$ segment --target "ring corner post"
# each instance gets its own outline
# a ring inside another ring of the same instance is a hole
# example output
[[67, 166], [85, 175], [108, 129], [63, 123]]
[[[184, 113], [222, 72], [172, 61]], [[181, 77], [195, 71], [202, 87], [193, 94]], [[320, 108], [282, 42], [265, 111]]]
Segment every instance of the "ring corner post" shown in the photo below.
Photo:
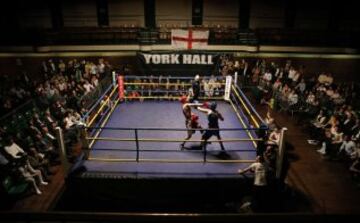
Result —
[[66, 151], [64, 138], [62, 129], [60, 127], [56, 127], [56, 136], [60, 151], [60, 156], [62, 167], [64, 171], [65, 174], [68, 173], [69, 168], [70, 166], [67, 158], [67, 154]]
[[119, 101], [123, 101], [125, 95], [124, 82], [124, 76], [122, 75], [118, 75], [118, 87]]
[[276, 162], [276, 178], [279, 179], [281, 178], [282, 169], [283, 165], [284, 154], [285, 146], [285, 134], [288, 129], [285, 127], [284, 126], [281, 130], [280, 139], [279, 147]]

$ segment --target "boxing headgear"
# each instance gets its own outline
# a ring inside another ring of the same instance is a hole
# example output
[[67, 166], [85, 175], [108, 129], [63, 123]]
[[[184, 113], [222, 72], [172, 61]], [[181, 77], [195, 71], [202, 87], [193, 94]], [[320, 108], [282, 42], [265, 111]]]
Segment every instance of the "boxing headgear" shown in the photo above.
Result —
[[179, 100], [182, 104], [185, 104], [187, 102], [187, 98], [184, 94], [184, 96], [181, 96]]
[[191, 120], [192, 122], [196, 122], [197, 121], [199, 117], [195, 114], [191, 114]]
[[216, 102], [212, 102], [210, 105], [210, 109], [212, 110], [216, 110], [217, 106], [217, 103]]

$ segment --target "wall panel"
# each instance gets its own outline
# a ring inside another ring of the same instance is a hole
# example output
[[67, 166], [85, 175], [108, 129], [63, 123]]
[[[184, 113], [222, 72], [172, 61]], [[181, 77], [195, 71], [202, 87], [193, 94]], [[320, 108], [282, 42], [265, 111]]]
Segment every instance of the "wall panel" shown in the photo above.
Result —
[[119, 27], [130, 26], [143, 27], [144, 25], [144, 0], [108, 0], [109, 14], [109, 22], [110, 27]]

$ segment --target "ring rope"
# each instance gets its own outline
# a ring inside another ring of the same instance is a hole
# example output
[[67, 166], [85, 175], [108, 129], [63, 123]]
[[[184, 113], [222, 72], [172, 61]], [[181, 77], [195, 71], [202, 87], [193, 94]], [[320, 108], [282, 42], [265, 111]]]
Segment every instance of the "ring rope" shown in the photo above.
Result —
[[[95, 151], [106, 151], [125, 152], [138, 152], [136, 151], [145, 152], [164, 152], [177, 153], [184, 152], [181, 150], [177, 150], [179, 149], [173, 150], [175, 149], [142, 149], [136, 150], [136, 148], [132, 149], [113, 148], [106, 148], [100, 147], [102, 148], [93, 148], [90, 150]], [[251, 150], [247, 149], [230, 149], [232, 150], [227, 150], [227, 152], [254, 152], [254, 150], [252, 148]], [[202, 149], [194, 150], [189, 149], [191, 150], [186, 150], [186, 152], [193, 153], [202, 153], [203, 151]]]
[[[113, 158], [112, 158], [89, 158], [89, 160], [97, 161], [116, 162], [147, 162], [166, 163], [204, 163], [204, 160], [194, 160], [174, 159], [139, 159], [139, 161], [136, 161], [136, 159]], [[242, 160], [236, 159], [238, 160], [206, 160], [207, 163], [252, 163], [256, 161], [254, 160]]]
[[[102, 124], [101, 127], [104, 127], [111, 115], [115, 109], [119, 101], [119, 99], [117, 99], [114, 105], [113, 106], [113, 107], [107, 115]], [[98, 137], [100, 134], [102, 130], [102, 128], [99, 128], [99, 130], [95, 135], [95, 137]], [[89, 144], [89, 148], [91, 148], [95, 142], [95, 140], [92, 140]]]
[[[128, 99], [171, 99], [178, 100], [179, 98], [180, 97], [170, 96], [142, 96], [136, 97], [126, 96], [123, 98]], [[199, 99], [203, 99], [207, 100], [210, 99], [217, 100], [221, 100], [224, 98], [222, 97], [199, 97]]]
[[[233, 100], [229, 100], [231, 105], [232, 105], [233, 108], [238, 118], [244, 127], [246, 127], [246, 125], [239, 114], [234, 105], [232, 101]], [[247, 133], [249, 137], [253, 140], [253, 139], [252, 135], [251, 135], [249, 130], [246, 130]], [[257, 143], [256, 145], [255, 141], [252, 141], [253, 144], [256, 149], [257, 147]]]
[[[150, 89], [132, 89], [128, 90], [125, 91], [129, 92], [139, 92], [146, 93], [150, 92], [159, 93], [185, 93], [189, 91], [186, 89], [180, 90], [182, 89], [178, 90], [166, 90]], [[223, 89], [219, 89], [221, 90], [214, 90], [214, 92], [224, 93], [226, 91]], [[201, 90], [200, 93], [204, 93], [207, 91]]]
[[[123, 84], [126, 85], [143, 85], [148, 86], [146, 85], [155, 86], [192, 86], [192, 84], [190, 83], [139, 83], [133, 82], [135, 83], [127, 82]], [[212, 84], [215, 85], [219, 86], [217, 85], [225, 86], [225, 83], [216, 83]]]
[[[99, 99], [85, 114], [83, 117], [83, 119], [86, 119], [89, 115], [101, 101]], [[103, 98], [108, 92], [112, 87], [112, 86], [111, 84], [99, 98]], [[116, 86], [113, 87], [116, 88], [117, 88], [117, 84]]]
[[[121, 138], [101, 137], [87, 137], [88, 140], [92, 140], [109, 141], [129, 142], [134, 142], [137, 140], [133, 138]], [[136, 141], [143, 142], [182, 142], [185, 140], [183, 139], [165, 139], [145, 138], [141, 138]], [[213, 140], [209, 140], [206, 142], [235, 142], [258, 141], [262, 141], [262, 139], [244, 139], [232, 138], [234, 139], [229, 138], [231, 139]], [[187, 142], [205, 142], [205, 140], [187, 140]]]
[[[90, 135], [93, 136], [96, 131], [99, 131], [99, 128], [95, 128], [100, 126], [98, 125], [102, 125], [100, 124], [105, 120], [106, 116], [101, 116], [99, 120], [98, 119], [98, 123], [97, 121], [94, 129], [93, 127], [91, 131], [90, 130]], [[104, 114], [108, 114], [108, 112], [113, 108], [109, 107], [104, 111]]]
[[[185, 128], [145, 128], [130, 128], [112, 127], [84, 127], [87, 129], [99, 129], [110, 130], [129, 131], [133, 131], [135, 130], [142, 131], [181, 131], [196, 130], [201, 130], [198, 128], [193, 128], [189, 129]], [[257, 128], [207, 128], [202, 130], [210, 130], [229, 131], [234, 131], [253, 130], [260, 130]]]
[[[142, 79], [147, 79], [158, 80], [160, 79], [159, 77], [143, 76], [137, 75], [139, 76], [133, 75], [135, 76], [124, 76], [125, 79], [133, 80]], [[174, 76], [176, 77], [168, 76], [163, 76], [161, 79], [164, 80], [168, 80], [166, 79], [173, 80], [193, 80], [194, 77], [192, 76], [185, 77], [183, 76]], [[213, 78], [216, 80], [224, 80], [225, 78], [221, 76], [217, 76]], [[211, 77], [209, 76], [204, 76], [201, 78], [206, 80], [209, 79], [210, 81]]]
[[[248, 135], [250, 134], [251, 136], [249, 137], [255, 138], [250, 130], [248, 125], [250, 125], [251, 127], [251, 125], [243, 110], [241, 108], [240, 102], [237, 100], [235, 95], [233, 94], [231, 94], [231, 99], [234, 104], [235, 109], [238, 113], [240, 118], [242, 119], [245, 124], [245, 127], [249, 129], [246, 130], [249, 130]], [[257, 130], [258, 130], [258, 128], [254, 129]]]
[[237, 88], [238, 94], [239, 92], [242, 96], [242, 97], [249, 106], [250, 108], [256, 116], [260, 121], [261, 123], [265, 124], [264, 120], [262, 118], [259, 114], [251, 104], [247, 97], [244, 94], [238, 86], [235, 86], [236, 90]]
[[243, 105], [246, 111], [249, 115], [252, 120], [257, 128], [261, 127], [260, 126], [259, 124], [255, 119], [246, 105], [242, 99], [237, 91], [237, 90], [232, 84], [232, 87], [236, 95], [239, 99], [240, 101]]
[[87, 122], [87, 126], [88, 126], [92, 125], [95, 120], [98, 116], [102, 110], [107, 104], [108, 102], [111, 98], [115, 92], [116, 90], [116, 88], [114, 88], [107, 99], [105, 101], [98, 110], [96, 114], [94, 116], [89, 122], [88, 124]]

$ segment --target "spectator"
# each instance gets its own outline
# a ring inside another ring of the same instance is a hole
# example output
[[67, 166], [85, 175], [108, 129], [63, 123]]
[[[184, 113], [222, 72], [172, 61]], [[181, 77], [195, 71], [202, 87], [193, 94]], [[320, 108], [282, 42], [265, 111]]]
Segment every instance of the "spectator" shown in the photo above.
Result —
[[339, 158], [351, 159], [350, 158], [354, 155], [356, 151], [356, 147], [355, 142], [351, 140], [350, 136], [346, 135], [345, 134], [344, 139], [339, 149], [338, 154], [337, 154]]
[[244, 169], [239, 169], [238, 172], [239, 174], [243, 174], [249, 171], [255, 172], [254, 173], [253, 195], [253, 205], [254, 209], [260, 211], [264, 211], [266, 208], [267, 199], [268, 195], [267, 186], [268, 185], [267, 178], [267, 174], [269, 170], [268, 166], [267, 166], [263, 157], [261, 156], [256, 156], [256, 161], [246, 168]]
[[24, 178], [24, 180], [28, 182], [32, 185], [35, 190], [36, 194], [38, 194], [39, 195], [43, 193], [41, 192], [37, 183], [38, 181], [40, 185], [48, 185], [48, 183], [43, 180], [43, 177], [40, 170], [37, 170], [32, 167], [29, 162], [30, 161], [26, 161], [25, 165], [19, 167], [18, 169], [22, 178]]
[[8, 138], [4, 148], [7, 153], [8, 154], [15, 160], [19, 160], [25, 158], [27, 154], [26, 153], [26, 152], [15, 143], [12, 138]]

